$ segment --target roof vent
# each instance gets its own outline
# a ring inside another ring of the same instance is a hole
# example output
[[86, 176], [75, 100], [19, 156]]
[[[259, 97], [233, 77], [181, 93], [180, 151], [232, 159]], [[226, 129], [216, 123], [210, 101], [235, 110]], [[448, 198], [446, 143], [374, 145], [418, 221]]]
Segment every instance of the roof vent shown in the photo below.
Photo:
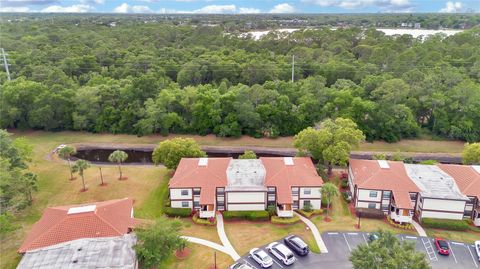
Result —
[[389, 169], [390, 167], [387, 161], [385, 160], [377, 160], [380, 167], [380, 168], [385, 169]]
[[208, 162], [208, 158], [200, 158], [199, 157], [198, 166], [207, 166]]
[[67, 213], [68, 215], [75, 214], [91, 212], [94, 212], [96, 209], [96, 205], [89, 205], [87, 206], [75, 207], [69, 208], [68, 212]]
[[284, 164], [288, 166], [290, 166], [294, 165], [294, 162], [292, 157], [284, 157]]

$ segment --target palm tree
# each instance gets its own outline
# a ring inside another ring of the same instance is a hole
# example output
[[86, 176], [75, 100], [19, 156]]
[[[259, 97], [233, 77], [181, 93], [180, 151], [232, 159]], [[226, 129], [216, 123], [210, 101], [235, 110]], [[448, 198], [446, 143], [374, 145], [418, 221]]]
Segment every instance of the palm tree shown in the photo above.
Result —
[[336, 185], [330, 182], [324, 183], [321, 189], [322, 198], [324, 198], [327, 203], [327, 213], [326, 220], [329, 220], [329, 216], [328, 218], [329, 213], [329, 209], [331, 202], [333, 198], [339, 195], [339, 193], [338, 189]]
[[83, 188], [82, 191], [86, 191], [87, 190], [85, 184], [84, 175], [84, 171], [90, 167], [90, 162], [83, 160], [79, 160], [72, 166], [73, 172], [78, 172], [82, 179]]
[[116, 162], [118, 165], [120, 175], [119, 180], [122, 180], [122, 176], [121, 163], [125, 161], [128, 157], [128, 154], [125, 152], [120, 150], [116, 150], [109, 155], [108, 160], [111, 162]]
[[76, 149], [73, 147], [69, 146], [65, 146], [58, 151], [58, 155], [62, 158], [67, 160], [68, 162], [69, 167], [70, 171], [70, 176], [71, 174], [70, 180], [74, 180], [75, 178], [74, 179], [71, 163], [71, 159], [70, 161], [71, 156], [75, 155], [76, 153]]

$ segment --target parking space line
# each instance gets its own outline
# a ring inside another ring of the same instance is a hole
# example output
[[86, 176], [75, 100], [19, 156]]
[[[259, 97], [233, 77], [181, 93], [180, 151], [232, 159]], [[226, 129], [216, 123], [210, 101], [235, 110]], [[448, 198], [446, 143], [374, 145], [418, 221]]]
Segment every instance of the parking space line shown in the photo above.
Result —
[[416, 241], [417, 237], [415, 236], [405, 236], [405, 238], [411, 239], [415, 239]]
[[[421, 238], [421, 240], [423, 244], [428, 256], [431, 261], [438, 261], [438, 259], [436, 255], [435, 251], [429, 238]], [[432, 256], [433, 254], [433, 258]]]
[[449, 247], [450, 251], [452, 254], [456, 264], [457, 262], [458, 264], [458, 262], [456, 258], [455, 254], [452, 247], [451, 247], [450, 243], [447, 242], [447, 244]]
[[256, 266], [252, 264], [251, 264], [245, 259], [244, 258], [245, 263], [251, 267], [254, 268], [256, 268]]
[[327, 234], [332, 235], [338, 235], [338, 232], [330, 232]]
[[358, 233], [347, 233], [350, 235], [358, 235]]
[[451, 242], [451, 244], [460, 245], [464, 245], [464, 243], [455, 242]]
[[474, 263], [477, 268], [479, 267], [474, 257], [470, 248], [470, 246], [466, 246], [469, 251], [470, 254]]
[[345, 233], [343, 233], [343, 236], [348, 248], [350, 252], [352, 251], [348, 241], [345, 235]]
[[367, 240], [366, 239], [364, 234], [362, 234], [362, 236], [366, 244], [369, 245]]

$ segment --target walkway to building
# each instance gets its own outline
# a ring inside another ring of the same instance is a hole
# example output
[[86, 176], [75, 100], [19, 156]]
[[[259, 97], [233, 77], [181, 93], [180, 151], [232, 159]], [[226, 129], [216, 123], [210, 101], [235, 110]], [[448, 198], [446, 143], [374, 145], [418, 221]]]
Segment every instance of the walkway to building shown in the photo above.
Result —
[[308, 219], [301, 215], [296, 212], [294, 212], [310, 229], [312, 232], [316, 242], [319, 248], [321, 253], [328, 253], [328, 250], [315, 224]]
[[216, 250], [224, 253], [231, 256], [234, 258], [225, 247], [219, 244], [203, 239], [195, 237], [187, 236], [180, 236], [185, 239], [189, 242], [198, 244], [212, 248]]
[[236, 261], [241, 258], [240, 257], [239, 255], [236, 251], [231, 244], [225, 232], [224, 225], [223, 217], [222, 214], [217, 212], [216, 216], [217, 224], [217, 232], [220, 239], [224, 247], [228, 252], [231, 257]]
[[419, 235], [420, 236], [424, 236], [426, 237], [427, 235], [425, 231], [421, 226], [419, 223], [414, 220], [412, 220], [412, 224], [416, 230]]

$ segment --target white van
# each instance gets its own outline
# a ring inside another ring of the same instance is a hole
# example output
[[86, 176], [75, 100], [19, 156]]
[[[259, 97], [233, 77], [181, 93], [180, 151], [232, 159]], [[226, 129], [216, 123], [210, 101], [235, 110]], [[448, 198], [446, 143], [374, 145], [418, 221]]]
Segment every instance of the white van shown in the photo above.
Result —
[[286, 265], [290, 265], [294, 263], [296, 259], [292, 251], [283, 244], [277, 242], [273, 242], [266, 247], [267, 250]]

